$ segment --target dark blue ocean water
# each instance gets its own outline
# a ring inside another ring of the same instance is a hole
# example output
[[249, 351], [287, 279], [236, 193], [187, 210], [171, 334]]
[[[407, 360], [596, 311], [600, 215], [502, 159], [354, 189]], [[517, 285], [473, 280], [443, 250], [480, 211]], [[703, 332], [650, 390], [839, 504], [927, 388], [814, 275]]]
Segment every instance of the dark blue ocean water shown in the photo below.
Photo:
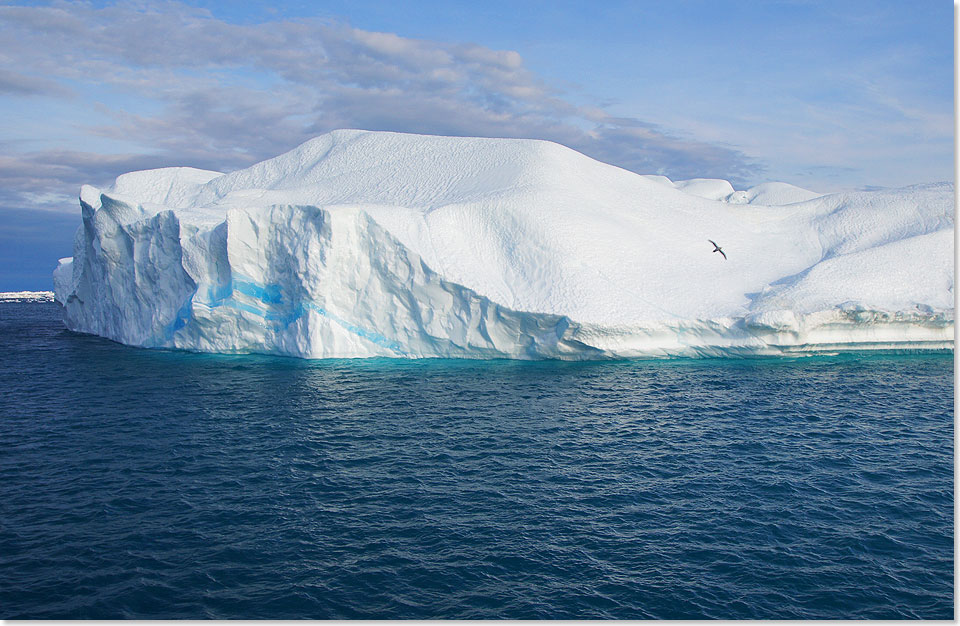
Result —
[[62, 330], [56, 304], [0, 304], [0, 618], [953, 618], [953, 355], [852, 355], [818, 358], [594, 363], [563, 363], [358, 360], [312, 362], [282, 358], [214, 356], [134, 349]]

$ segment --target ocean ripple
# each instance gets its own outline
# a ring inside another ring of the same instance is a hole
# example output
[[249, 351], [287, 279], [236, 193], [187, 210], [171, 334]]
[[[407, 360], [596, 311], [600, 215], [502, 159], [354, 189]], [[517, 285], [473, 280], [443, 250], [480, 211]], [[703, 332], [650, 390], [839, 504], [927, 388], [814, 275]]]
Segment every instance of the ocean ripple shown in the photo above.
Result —
[[360, 360], [315, 362], [256, 356], [219, 356], [140, 350], [61, 330], [56, 304], [0, 303], [0, 477], [0, 604], [3, 618], [385, 618], [953, 619], [953, 355], [853, 355], [809, 358], [595, 363], [563, 363]]

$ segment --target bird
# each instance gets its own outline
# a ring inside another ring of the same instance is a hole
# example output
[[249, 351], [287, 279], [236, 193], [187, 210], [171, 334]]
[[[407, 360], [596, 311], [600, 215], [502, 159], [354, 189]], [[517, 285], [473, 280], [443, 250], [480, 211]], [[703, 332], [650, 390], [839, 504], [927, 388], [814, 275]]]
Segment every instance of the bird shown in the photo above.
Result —
[[721, 248], [712, 240], [707, 239], [709, 242], [714, 245], [714, 250], [711, 252], [718, 252], [722, 255], [725, 260], [727, 260], [727, 258], [725, 254]]

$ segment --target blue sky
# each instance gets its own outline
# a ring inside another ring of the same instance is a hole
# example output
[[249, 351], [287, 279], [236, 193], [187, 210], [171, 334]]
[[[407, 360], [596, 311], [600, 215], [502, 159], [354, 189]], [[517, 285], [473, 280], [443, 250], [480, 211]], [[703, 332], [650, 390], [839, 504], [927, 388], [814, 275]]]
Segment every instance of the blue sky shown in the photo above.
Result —
[[824, 192], [953, 180], [953, 4], [941, 1], [905, 2], [722, 1], [385, 2], [333, 0], [324, 2], [0, 2], [0, 195], [0, 290], [50, 287], [49, 273], [59, 256], [70, 256], [73, 225], [79, 222], [76, 196], [81, 183], [103, 185], [124, 171], [177, 164], [229, 171], [288, 150], [312, 136], [341, 127], [443, 134], [539, 138], [557, 141], [599, 159], [642, 173], [662, 173], [674, 179], [721, 176], [740, 188], [776, 179]]

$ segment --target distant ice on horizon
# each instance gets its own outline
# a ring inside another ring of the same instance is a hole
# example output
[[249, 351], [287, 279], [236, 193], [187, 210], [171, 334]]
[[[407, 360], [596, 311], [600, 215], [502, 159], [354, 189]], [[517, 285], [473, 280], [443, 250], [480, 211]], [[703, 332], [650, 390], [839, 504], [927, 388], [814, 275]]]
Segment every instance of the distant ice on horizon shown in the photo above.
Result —
[[[61, 260], [53, 278], [67, 327], [138, 346], [236, 353], [267, 353], [306, 357], [596, 358], [776, 354], [849, 348], [952, 348], [954, 185], [942, 183], [871, 192], [820, 194], [785, 183], [767, 183], [739, 192], [728, 181], [713, 179], [676, 180], [632, 173], [548, 141], [428, 136], [342, 129], [316, 138], [280, 156], [228, 174], [185, 167], [126, 173], [104, 191], [85, 185], [81, 191], [82, 219], [71, 258]], [[728, 258], [715, 253], [708, 240], [717, 241]]]
[[16, 292], [0, 292], [0, 302], [53, 302], [55, 298], [54, 292], [50, 291], [18, 291]]

